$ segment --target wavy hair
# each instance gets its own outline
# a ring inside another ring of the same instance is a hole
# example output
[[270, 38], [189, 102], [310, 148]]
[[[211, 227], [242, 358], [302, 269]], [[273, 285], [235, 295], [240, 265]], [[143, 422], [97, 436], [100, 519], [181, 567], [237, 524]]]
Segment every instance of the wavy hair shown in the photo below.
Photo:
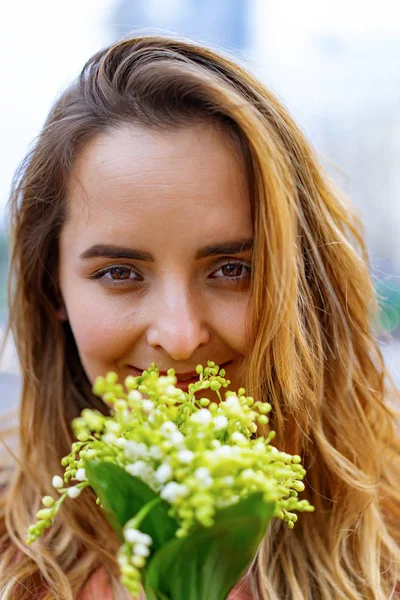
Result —
[[[77, 80], [57, 99], [34, 146], [15, 176], [10, 204], [12, 242], [9, 290], [9, 328], [15, 340], [23, 377], [22, 403], [20, 409], [18, 458], [8, 485], [2, 489], [0, 508], [1, 559], [0, 592], [2, 600], [35, 598], [73, 600], [93, 570], [102, 563], [116, 580], [118, 573], [110, 529], [88, 489], [79, 504], [65, 503], [55, 526], [29, 548], [24, 543], [28, 526], [33, 520], [43, 495], [52, 491], [51, 480], [73, 440], [69, 422], [85, 407], [107, 410], [100, 399], [93, 396], [68, 324], [60, 322], [56, 315], [59, 300], [57, 278], [58, 240], [65, 216], [65, 190], [77, 150], [97, 135], [125, 123], [167, 131], [205, 120], [220, 125], [234, 137], [245, 156], [254, 230], [253, 280], [251, 285], [252, 325], [240, 375], [245, 389], [257, 399], [270, 401], [273, 409], [269, 426], [277, 431], [276, 444], [281, 449], [301, 455], [307, 472], [306, 495], [317, 511], [303, 515], [292, 532], [275, 519], [248, 574], [255, 598], [266, 600], [385, 600], [394, 596], [396, 583], [400, 578], [400, 447], [395, 408], [400, 394], [386, 368], [374, 331], [378, 310], [360, 218], [324, 172], [307, 140], [275, 96], [229, 56], [174, 36], [139, 35], [118, 42], [98, 52], [86, 64]], [[118, 599], [123, 597], [123, 590], [115, 588]]]

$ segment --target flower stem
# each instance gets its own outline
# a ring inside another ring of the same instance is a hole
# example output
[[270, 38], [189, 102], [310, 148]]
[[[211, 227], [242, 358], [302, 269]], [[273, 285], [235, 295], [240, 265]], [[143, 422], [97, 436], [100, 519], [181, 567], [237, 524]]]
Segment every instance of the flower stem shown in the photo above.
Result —
[[138, 529], [140, 525], [144, 519], [153, 508], [153, 507], [162, 501], [161, 497], [157, 497], [145, 504], [132, 519], [129, 520], [129, 526], [133, 528]]

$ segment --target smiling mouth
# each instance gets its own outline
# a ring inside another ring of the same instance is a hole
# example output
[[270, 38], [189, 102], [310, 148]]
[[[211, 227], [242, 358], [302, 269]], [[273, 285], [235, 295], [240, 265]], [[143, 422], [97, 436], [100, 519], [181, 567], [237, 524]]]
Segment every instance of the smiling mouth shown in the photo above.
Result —
[[[179, 374], [175, 373], [176, 378], [177, 376], [177, 383], [188, 384], [196, 381], [200, 378], [196, 371], [191, 371], [191, 372]], [[136, 372], [139, 377], [143, 371], [131, 365], [128, 365], [130, 369]], [[230, 360], [220, 365], [220, 370], [231, 364], [234, 360]], [[159, 376], [167, 376], [167, 371], [159, 370]]]

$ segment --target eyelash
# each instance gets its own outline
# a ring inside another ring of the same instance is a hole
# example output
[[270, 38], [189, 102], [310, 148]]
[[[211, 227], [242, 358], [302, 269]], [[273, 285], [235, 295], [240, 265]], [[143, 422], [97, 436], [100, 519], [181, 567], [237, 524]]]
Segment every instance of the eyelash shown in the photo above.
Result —
[[[113, 265], [102, 270], [92, 275], [91, 279], [107, 282], [107, 285], [114, 286], [114, 287], [128, 285], [132, 284], [132, 282], [137, 283], [141, 283], [141, 281], [136, 279], [132, 279], [112, 280], [111, 278], [107, 280], [105, 276], [113, 271], [118, 269], [122, 270], [126, 270], [139, 275], [131, 265]], [[251, 276], [251, 268], [248, 263], [240, 261], [230, 261], [223, 264], [216, 269], [217, 272], [229, 266], [242, 267], [247, 271], [247, 277], [236, 277], [232, 278], [228, 277], [223, 277], [218, 279], [224, 279], [229, 282], [242, 282], [246, 278]]]

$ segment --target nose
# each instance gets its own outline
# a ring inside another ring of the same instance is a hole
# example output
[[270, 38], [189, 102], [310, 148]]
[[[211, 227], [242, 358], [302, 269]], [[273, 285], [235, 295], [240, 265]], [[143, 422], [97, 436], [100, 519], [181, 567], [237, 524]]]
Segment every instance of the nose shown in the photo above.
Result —
[[161, 293], [157, 294], [157, 300], [154, 304], [154, 309], [151, 313], [152, 319], [147, 331], [147, 341], [149, 345], [168, 354], [175, 361], [184, 361], [190, 359], [198, 348], [207, 344], [210, 338], [209, 330], [206, 324], [206, 315], [204, 310], [195, 294], [180, 283], [175, 282], [175, 284], [171, 284]]

